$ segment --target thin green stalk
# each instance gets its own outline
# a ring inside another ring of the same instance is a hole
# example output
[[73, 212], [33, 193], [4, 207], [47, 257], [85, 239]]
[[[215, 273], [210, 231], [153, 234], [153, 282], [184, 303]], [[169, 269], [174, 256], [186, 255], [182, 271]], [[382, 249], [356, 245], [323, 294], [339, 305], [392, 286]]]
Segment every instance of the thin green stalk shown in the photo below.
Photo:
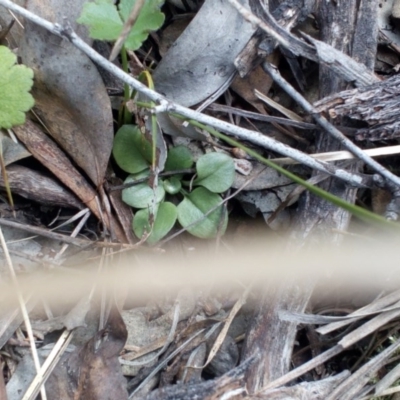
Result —
[[180, 115], [173, 113], [174, 116], [183, 120], [187, 120], [191, 124], [208, 132], [212, 135], [230, 144], [243, 150], [248, 154], [260, 162], [274, 169], [295, 182], [303, 186], [316, 195], [348, 211], [355, 216], [367, 222], [377, 224], [380, 226], [393, 228], [398, 232], [400, 232], [400, 226], [396, 223], [387, 220], [383, 217], [346, 201], [318, 187], [311, 184], [276, 164], [272, 161], [263, 157], [256, 152], [250, 149], [239, 142], [220, 132], [208, 126], [206, 126], [194, 120], [188, 120]]
[[[130, 92], [131, 90], [129, 85], [128, 84], [124, 84], [124, 102], [120, 109], [119, 116], [119, 126], [123, 126], [122, 125], [131, 123], [132, 119], [131, 113], [127, 110], [126, 105], [126, 104], [130, 99]], [[122, 68], [124, 72], [128, 73], [128, 61], [127, 52], [125, 46], [122, 46], [121, 50], [121, 54]]]
[[[152, 134], [152, 169], [155, 173], [156, 161], [157, 139], [157, 118], [156, 114], [152, 114], [151, 118]], [[141, 73], [139, 79], [142, 75], [146, 78], [148, 87], [153, 90], [154, 90], [154, 85], [152, 77], [148, 70], [146, 70]], [[150, 101], [149, 105], [150, 107], [148, 108], [153, 108], [155, 107], [155, 103], [151, 101]]]

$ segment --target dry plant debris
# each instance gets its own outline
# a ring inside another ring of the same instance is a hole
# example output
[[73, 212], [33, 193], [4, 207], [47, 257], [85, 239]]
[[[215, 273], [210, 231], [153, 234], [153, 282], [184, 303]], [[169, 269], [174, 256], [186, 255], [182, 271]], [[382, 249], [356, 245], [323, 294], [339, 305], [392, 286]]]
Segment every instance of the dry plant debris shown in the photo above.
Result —
[[[32, 93], [36, 105], [20, 122], [32, 99], [27, 93], [16, 122], [3, 124], [0, 139], [1, 189], [13, 195], [14, 202], [0, 204], [0, 240], [4, 260], [0, 266], [0, 399], [170, 399], [383, 399], [399, 391], [399, 294], [396, 270], [384, 267], [376, 277], [335, 284], [332, 270], [321, 276], [288, 274], [285, 280], [269, 280], [254, 267], [276, 267], [272, 250], [296, 256], [301, 248], [313, 251], [325, 245], [343, 252], [345, 242], [367, 244], [379, 252], [385, 239], [377, 238], [386, 225], [397, 239], [400, 208], [399, 133], [400, 0], [333, 1], [325, 0], [185, 0], [112, 1], [0, 0], [0, 49], [10, 56], [9, 47], [34, 74]], [[208, 266], [221, 248], [248, 250], [253, 238], [262, 239], [262, 252], [237, 263], [242, 274], [236, 280], [227, 258], [215, 258], [221, 273], [213, 273]], [[201, 279], [185, 285], [184, 275], [200, 262], [215, 281], [206, 287]], [[170, 253], [175, 253], [175, 264], [187, 268], [168, 277], [160, 271]], [[199, 241], [188, 234], [208, 239], [204, 255], [198, 255]], [[13, 110], [2, 103], [2, 121], [10, 121]], [[145, 281], [129, 282], [144, 271], [148, 272]], [[121, 279], [120, 261], [131, 269]], [[378, 227], [359, 221], [355, 216], [379, 223]], [[11, 88], [4, 99], [15, 99]], [[277, 235], [285, 239], [276, 244], [273, 239]]]

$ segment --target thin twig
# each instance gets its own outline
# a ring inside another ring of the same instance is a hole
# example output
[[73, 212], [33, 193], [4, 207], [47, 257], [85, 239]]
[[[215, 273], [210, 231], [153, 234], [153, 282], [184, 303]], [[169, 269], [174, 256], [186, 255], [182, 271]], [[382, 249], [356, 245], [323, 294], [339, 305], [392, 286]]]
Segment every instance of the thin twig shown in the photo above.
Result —
[[137, 0], [134, 4], [128, 18], [124, 24], [120, 35], [116, 41], [110, 55], [109, 60], [112, 61], [116, 58], [125, 42], [132, 28], [140, 14], [142, 8], [145, 3], [145, 0]]
[[355, 187], [366, 187], [366, 180], [361, 176], [335, 167], [326, 163], [318, 161], [307, 155], [301, 152], [260, 133], [239, 127], [179, 105], [166, 99], [161, 95], [150, 89], [140, 82], [127, 74], [95, 51], [81, 39], [75, 33], [70, 26], [62, 26], [58, 24], [53, 24], [39, 17], [23, 8], [8, 0], [0, 0], [0, 4], [10, 9], [55, 34], [66, 38], [95, 62], [116, 77], [156, 103], [167, 102], [169, 112], [174, 112], [183, 116], [186, 118], [196, 120], [202, 123], [213, 127], [228, 134], [253, 143], [262, 147], [294, 159], [309, 167], [336, 177], [345, 181]]
[[[310, 155], [314, 158], [329, 162], [334, 161], [348, 160], [356, 158], [352, 153], [346, 150], [339, 151], [333, 151], [329, 152], [317, 153]], [[378, 157], [383, 156], [396, 155], [400, 153], [400, 145], [395, 145], [393, 146], [388, 146], [369, 149], [363, 150], [365, 154], [371, 157]], [[280, 165], [293, 165], [298, 163], [292, 159], [288, 158], [277, 158], [272, 160], [273, 162]]]
[[[0, 240], [1, 246], [4, 252], [5, 257], [7, 266], [8, 266], [12, 281], [17, 295], [18, 301], [23, 318], [25, 326], [28, 336], [35, 368], [38, 374], [41, 368], [39, 357], [35, 344], [35, 341], [31, 324], [29, 319], [29, 315], [27, 310], [23, 296], [13, 265], [3, 233], [0, 227]], [[47, 398], [45, 388], [42, 384], [40, 389], [42, 400], [46, 400]]]
[[73, 336], [73, 332], [71, 331], [65, 330], [57, 341], [46, 360], [43, 364], [39, 371], [21, 400], [31, 400], [35, 399], [38, 393], [38, 388], [45, 383], [48, 378], [55, 367], [57, 363], [66, 350]]
[[326, 118], [319, 114], [317, 110], [298, 92], [282, 77], [277, 68], [268, 62], [263, 62], [263, 68], [282, 89], [288, 94], [310, 114], [311, 114], [317, 123], [343, 146], [358, 158], [389, 181], [399, 187], [400, 187], [400, 178], [381, 165], [363, 151], [331, 124]]
[[0, 218], [0, 226], [7, 226], [13, 228], [18, 229], [40, 236], [70, 244], [77, 246], [81, 248], [87, 248], [91, 246], [99, 247], [112, 248], [118, 248], [136, 249], [141, 246], [138, 244], [127, 244], [110, 242], [98, 241], [92, 241], [84, 239], [76, 238], [47, 230], [42, 228], [20, 223], [15, 221], [2, 218]]
[[274, 122], [283, 125], [292, 126], [301, 129], [316, 129], [317, 125], [309, 123], [303, 122], [294, 121], [286, 118], [274, 116], [266, 115], [255, 112], [240, 109], [233, 107], [215, 103], [209, 105], [207, 109], [212, 111], [228, 113], [251, 119], [263, 121], [271, 123]]

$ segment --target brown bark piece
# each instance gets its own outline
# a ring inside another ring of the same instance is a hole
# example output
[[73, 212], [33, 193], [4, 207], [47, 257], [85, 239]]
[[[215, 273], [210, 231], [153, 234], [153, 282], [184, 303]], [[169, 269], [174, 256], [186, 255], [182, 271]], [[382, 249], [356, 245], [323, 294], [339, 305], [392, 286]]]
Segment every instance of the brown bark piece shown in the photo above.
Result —
[[360, 89], [355, 89], [339, 92], [325, 98], [314, 104], [320, 112], [328, 112], [329, 116], [336, 119], [345, 116], [358, 121], [369, 124], [368, 128], [361, 128], [356, 131], [356, 140], [369, 140], [373, 141], [380, 140], [392, 139], [400, 137], [400, 124], [398, 118], [400, 111], [400, 76], [396, 75], [386, 80]]
[[[82, 209], [83, 207], [79, 199], [63, 186], [55, 180], [31, 169], [16, 165], [10, 165], [6, 170], [10, 188], [12, 193], [37, 202], [43, 204], [61, 207]], [[3, 177], [0, 175], [0, 187], [5, 188]]]
[[302, 312], [309, 299], [311, 292], [300, 288], [293, 282], [289, 282], [275, 289], [266, 287], [263, 288], [263, 293], [269, 293], [261, 297], [259, 306], [257, 308], [249, 329], [246, 335], [243, 353], [243, 357], [249, 357], [260, 355], [262, 356], [252, 364], [246, 374], [246, 385], [247, 389], [250, 394], [257, 392], [263, 388], [268, 383], [285, 374], [289, 370], [294, 340], [297, 332], [296, 324], [281, 320], [279, 313], [283, 310]]

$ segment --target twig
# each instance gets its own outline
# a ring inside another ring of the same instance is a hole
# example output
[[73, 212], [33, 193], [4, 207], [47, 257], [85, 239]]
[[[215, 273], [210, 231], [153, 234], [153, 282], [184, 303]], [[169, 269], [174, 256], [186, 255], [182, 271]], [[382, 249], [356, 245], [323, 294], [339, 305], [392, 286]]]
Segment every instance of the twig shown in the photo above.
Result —
[[[263, 21], [255, 15], [248, 9], [244, 7], [236, 0], [227, 0], [242, 15], [244, 19], [263, 30], [280, 44], [284, 48], [288, 50], [295, 55], [304, 57], [317, 62], [322, 62], [345, 80], [349, 82], [353, 82], [357, 86], [364, 86], [379, 81], [379, 78], [372, 72], [368, 70], [364, 64], [359, 63], [347, 55], [337, 50], [331, 46], [323, 42], [314, 39], [308, 36], [303, 34], [315, 47], [312, 47], [289, 32], [287, 25], [286, 29], [277, 22], [266, 7], [263, 9]], [[269, 54], [272, 50], [267, 50]], [[335, 59], [335, 62], [330, 60]]]
[[263, 62], [263, 68], [284, 91], [288, 94], [310, 114], [312, 115], [315, 120], [320, 126], [353, 154], [389, 181], [396, 185], [398, 187], [400, 187], [400, 178], [392, 173], [387, 169], [373, 159], [351, 141], [329, 122], [325, 117], [321, 116], [315, 108], [298, 92], [283, 78], [276, 67], [267, 62]]
[[[342, 150], [340, 151], [336, 151], [320, 153], [313, 154], [312, 157], [318, 159], [325, 161], [338, 161], [352, 159], [356, 158], [352, 153], [346, 150]], [[388, 146], [382, 147], [363, 150], [365, 154], [371, 157], [375, 157], [392, 155], [396, 155], [400, 153], [400, 145], [395, 145], [393, 146]], [[272, 160], [273, 162], [280, 165], [293, 165], [298, 163], [292, 159], [288, 158], [277, 158]]]
[[116, 41], [110, 55], [109, 60], [113, 62], [119, 53], [131, 30], [136, 21], [145, 2], [145, 0], [137, 0], [134, 4], [132, 8], [131, 12], [128, 18], [124, 24], [120, 35]]
[[292, 126], [301, 129], [316, 129], [317, 125], [310, 123], [300, 122], [281, 117], [266, 115], [255, 112], [240, 109], [233, 107], [215, 103], [208, 106], [208, 110], [219, 112], [230, 113], [243, 117], [251, 119], [263, 121], [271, 123], [274, 122], [283, 125]]
[[23, 16], [25, 18], [31, 21], [55, 34], [66, 38], [74, 45], [100, 66], [151, 100], [158, 103], [168, 101], [168, 111], [177, 113], [189, 119], [196, 120], [206, 125], [212, 126], [216, 129], [250, 142], [262, 147], [294, 159], [300, 163], [309, 167], [336, 177], [345, 181], [355, 187], [366, 187], [368, 185], [364, 177], [335, 167], [326, 163], [316, 160], [298, 150], [292, 148], [269, 137], [260, 133], [239, 127], [179, 105], [166, 99], [161, 95], [150, 89], [140, 82], [127, 74], [99, 54], [77, 36], [70, 26], [62, 26], [58, 24], [53, 24], [39, 17], [23, 8], [8, 0], [0, 0], [0, 4]]
[[58, 233], [42, 228], [20, 223], [15, 221], [2, 218], [0, 218], [0, 226], [7, 226], [13, 228], [18, 229], [40, 236], [70, 244], [77, 246], [83, 249], [93, 246], [95, 247], [114, 248], [137, 249], [141, 244], [127, 244], [110, 242], [96, 241], [92, 241], [84, 239], [76, 238], [62, 234]]
[[42, 365], [35, 378], [30, 385], [27, 391], [26, 391], [22, 400], [30, 400], [35, 399], [38, 393], [38, 388], [45, 383], [49, 376], [64, 353], [73, 336], [73, 332], [71, 331], [65, 330], [60, 337], [51, 351], [49, 355], [43, 365]]
[[[30, 324], [29, 315], [25, 303], [21, 289], [15, 272], [11, 258], [9, 254], [7, 245], [1, 227], [0, 230], [0, 241], [2, 249], [3, 249], [6, 261], [17, 296], [19, 304], [23, 318], [26, 330], [28, 335], [33, 359], [35, 368], [37, 373], [39, 372], [41, 368], [38, 353], [36, 347], [31, 322]], [[47, 398], [45, 389], [44, 385], [40, 385], [40, 389], [41, 395], [42, 400], [46, 400]]]

